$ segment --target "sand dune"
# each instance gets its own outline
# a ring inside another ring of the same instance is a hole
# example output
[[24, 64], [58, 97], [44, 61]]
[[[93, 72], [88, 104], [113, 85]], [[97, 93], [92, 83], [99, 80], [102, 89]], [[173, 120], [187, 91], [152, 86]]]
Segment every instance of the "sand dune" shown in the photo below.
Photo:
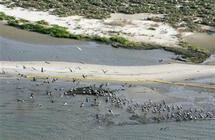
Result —
[[[157, 22], [146, 20], [149, 17], [160, 16], [162, 15], [144, 14], [136, 14], [132, 15], [118, 14], [112, 14], [110, 18], [104, 20], [96, 19], [89, 19], [79, 16], [60, 17], [52, 15], [47, 12], [38, 11], [25, 9], [19, 7], [15, 8], [9, 8], [5, 6], [0, 4], [0, 11], [5, 13], [7, 15], [13, 16], [17, 18], [22, 18], [31, 21], [35, 21], [44, 20], [51, 24], [56, 24], [65, 27], [67, 27], [70, 32], [74, 34], [81, 34], [92, 35], [105, 36], [107, 37], [120, 34], [122, 36], [134, 41], [150, 43], [162, 45], [172, 47], [178, 47], [179, 39], [177, 36], [180, 33], [172, 27], [168, 23]], [[152, 29], [149, 28], [154, 28]]]

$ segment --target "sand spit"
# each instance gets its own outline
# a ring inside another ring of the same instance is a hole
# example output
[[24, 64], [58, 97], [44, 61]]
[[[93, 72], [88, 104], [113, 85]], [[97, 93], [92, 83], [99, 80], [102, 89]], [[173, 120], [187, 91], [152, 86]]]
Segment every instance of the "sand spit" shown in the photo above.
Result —
[[168, 24], [160, 22], [156, 22], [147, 20], [148, 17], [161, 16], [163, 15], [141, 14], [128, 15], [122, 14], [112, 14], [110, 18], [104, 20], [94, 19], [88, 19], [80, 16], [60, 17], [53, 15], [51, 15], [47, 12], [38, 11], [25, 9], [17, 7], [12, 9], [7, 7], [3, 5], [0, 5], [0, 11], [5, 13], [7, 15], [13, 16], [19, 18], [25, 19], [31, 21], [35, 21], [44, 20], [51, 24], [56, 24], [65, 27], [67, 27], [70, 32], [74, 34], [80, 34], [104, 36], [108, 37], [114, 35], [120, 35], [134, 41], [150, 43], [162, 45], [172, 47], [178, 47], [179, 39], [177, 36], [179, 33], [172, 27]]
[[103, 65], [83, 64], [79, 63], [59, 62], [52, 62], [54, 61], [46, 62], [37, 61], [29, 62], [20, 62], [0, 61], [0, 65], [1, 73], [7, 73], [12, 75], [16, 75], [19, 73], [31, 76], [40, 76], [45, 77], [50, 76], [57, 77], [65, 79], [78, 78], [92, 80], [101, 80], [120, 81], [124, 82], [125, 81], [131, 82], [152, 81], [170, 81], [172, 82], [177, 81], [181, 81], [192, 78], [196, 78], [210, 76], [215, 76], [215, 66], [211, 66], [186, 64], [178, 64], [178, 63], [158, 65], [154, 66], [111, 66]]

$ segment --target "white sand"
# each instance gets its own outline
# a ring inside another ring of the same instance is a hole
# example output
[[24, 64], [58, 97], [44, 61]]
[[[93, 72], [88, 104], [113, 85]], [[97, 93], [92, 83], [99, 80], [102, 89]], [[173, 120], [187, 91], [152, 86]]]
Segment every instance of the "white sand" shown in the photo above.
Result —
[[[56, 24], [62, 26], [67, 27], [70, 32], [76, 34], [83, 34], [92, 35], [105, 36], [110, 37], [108, 36], [115, 35], [120, 34], [120, 35], [132, 40], [140, 42], [152, 43], [172, 47], [178, 47], [179, 38], [177, 36], [179, 33], [173, 28], [169, 25], [165, 23], [159, 22], [147, 21], [147, 17], [161, 16], [163, 15], [143, 14], [128, 15], [122, 14], [112, 14], [111, 17], [105, 20], [92, 19], [88, 19], [80, 16], [60, 17], [54, 15], [50, 15], [48, 12], [44, 12], [31, 10], [20, 8], [8, 8], [4, 5], [0, 5], [0, 11], [5, 13], [7, 15], [13, 16], [18, 18], [22, 18], [31, 21], [35, 21], [44, 20], [51, 24]], [[152, 26], [155, 30], [149, 30]]]
[[[5, 72], [8, 74], [16, 76], [19, 73], [31, 76], [41, 76], [45, 77], [49, 76], [58, 77], [65, 79], [78, 78], [82, 78], [82, 74], [87, 75], [86, 79], [97, 80], [102, 80], [125, 81], [135, 82], [152, 81], [180, 81], [185, 80], [191, 78], [196, 78], [210, 76], [215, 76], [215, 66], [203, 65], [180, 64], [174, 63], [176, 64], [167, 64], [151, 66], [113, 66], [99, 65], [83, 64], [77, 63], [55, 62], [51, 61], [50, 64], [43, 62], [36, 62], [38, 61], [30, 62], [20, 62], [0, 61], [0, 68], [1, 72]], [[45, 72], [40, 72], [42, 66]], [[69, 70], [71, 68], [72, 72]], [[25, 69], [22, 67], [25, 66]], [[106, 71], [106, 73], [103, 72]]]

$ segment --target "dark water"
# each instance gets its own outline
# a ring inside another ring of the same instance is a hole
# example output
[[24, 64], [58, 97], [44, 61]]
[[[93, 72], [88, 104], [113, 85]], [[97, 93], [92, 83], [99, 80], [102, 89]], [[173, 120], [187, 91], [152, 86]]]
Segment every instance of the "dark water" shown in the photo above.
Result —
[[[1, 77], [0, 84], [0, 139], [5, 140], [51, 140], [77, 140], [111, 140], [115, 139], [130, 140], [195, 140], [214, 140], [215, 124], [215, 120], [205, 121], [172, 122], [148, 124], [124, 125], [120, 126], [116, 124], [104, 125], [98, 124], [95, 120], [95, 113], [107, 113], [107, 108], [103, 103], [98, 107], [87, 107], [80, 108], [80, 103], [86, 98], [82, 96], [70, 97], [61, 97], [59, 93], [56, 90], [55, 102], [51, 103], [45, 91], [50, 90], [54, 91], [54, 88], [62, 87], [68, 89], [72, 86], [71, 82], [60, 81], [50, 85], [47, 84], [38, 86], [36, 84], [41, 83], [40, 81], [36, 82], [32, 82], [23, 79], [19, 80], [2, 79]], [[145, 84], [147, 85], [132, 87], [127, 89], [121, 93], [119, 93], [119, 96], [126, 96], [132, 100], [141, 102], [142, 101], [150, 99], [159, 101], [166, 97], [168, 103], [177, 103], [198, 105], [202, 105], [207, 102], [212, 105], [210, 107], [214, 108], [215, 95], [213, 91], [209, 91], [201, 89], [196, 89], [164, 85], [157, 85]], [[113, 109], [114, 113], [118, 113], [123, 114], [118, 118], [113, 122], [125, 121], [129, 122], [126, 115], [119, 111]], [[33, 92], [35, 93], [35, 98], [33, 101], [29, 98], [29, 94]], [[121, 85], [112, 83], [110, 87], [114, 89]], [[16, 102], [16, 99], [24, 99], [25, 103], [20, 103]], [[90, 83], [81, 83], [81, 85], [86, 85]], [[65, 101], [69, 104], [64, 105]], [[184, 94], [180, 94], [182, 90]], [[96, 97], [88, 97], [92, 99]]]
[[92, 64], [115, 65], [152, 65], [159, 64], [160, 59], [164, 60], [160, 63], [166, 63], [173, 62], [172, 58], [177, 57], [173, 53], [167, 52], [163, 50], [133, 50], [118, 48], [114, 48], [108, 45], [100, 44], [93, 42], [86, 42], [81, 44], [61, 45], [50, 45], [32, 44], [11, 40], [6, 38], [0, 37], [0, 60], [3, 61], [61, 61], [76, 62], [80, 62]]

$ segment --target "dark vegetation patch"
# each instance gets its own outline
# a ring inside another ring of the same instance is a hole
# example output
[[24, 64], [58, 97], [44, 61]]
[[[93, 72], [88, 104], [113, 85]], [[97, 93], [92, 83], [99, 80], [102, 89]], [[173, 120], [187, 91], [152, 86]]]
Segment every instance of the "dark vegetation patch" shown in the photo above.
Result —
[[35, 8], [44, 11], [49, 11], [53, 14], [61, 16], [79, 15], [84, 16], [90, 18], [105, 18], [109, 17], [111, 13], [118, 13], [118, 12], [127, 14], [142, 13], [147, 13], [162, 14], [167, 15], [162, 19], [156, 17], [148, 20], [164, 21], [169, 23], [175, 27], [185, 27], [191, 31], [196, 30], [200, 30], [197, 24], [202, 24], [211, 26], [215, 26], [215, 0], [156, 0], [5, 0], [0, 2], [0, 3], [9, 6], [7, 7], [12, 7]]

